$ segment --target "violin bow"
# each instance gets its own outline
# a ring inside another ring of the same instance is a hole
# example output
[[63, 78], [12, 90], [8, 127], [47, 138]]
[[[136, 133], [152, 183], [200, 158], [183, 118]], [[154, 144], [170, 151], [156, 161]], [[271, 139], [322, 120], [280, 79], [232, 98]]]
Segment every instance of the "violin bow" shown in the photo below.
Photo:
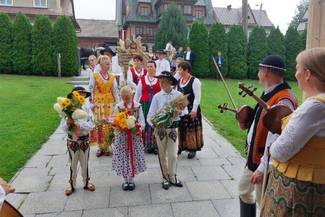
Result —
[[236, 109], [237, 111], [237, 107], [234, 101], [233, 97], [232, 97], [228, 87], [220, 70], [217, 64], [216, 63], [214, 58], [212, 57], [213, 62], [219, 74], [219, 76], [220, 76], [226, 90], [232, 104], [235, 110]]

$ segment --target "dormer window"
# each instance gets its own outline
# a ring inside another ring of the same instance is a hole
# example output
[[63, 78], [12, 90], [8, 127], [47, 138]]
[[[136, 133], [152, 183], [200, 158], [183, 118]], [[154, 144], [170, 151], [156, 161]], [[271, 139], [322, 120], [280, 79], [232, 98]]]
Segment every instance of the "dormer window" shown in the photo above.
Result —
[[187, 15], [192, 15], [192, 6], [190, 5], [184, 5], [184, 14]]
[[47, 8], [47, 0], [33, 0], [33, 5], [34, 7]]
[[194, 12], [193, 16], [197, 18], [200, 18], [205, 17], [205, 7], [194, 7]]
[[147, 16], [151, 15], [151, 6], [148, 4], [140, 4], [138, 7], [138, 14], [141, 16]]
[[0, 0], [0, 6], [13, 6], [13, 2], [12, 1], [14, 0]]

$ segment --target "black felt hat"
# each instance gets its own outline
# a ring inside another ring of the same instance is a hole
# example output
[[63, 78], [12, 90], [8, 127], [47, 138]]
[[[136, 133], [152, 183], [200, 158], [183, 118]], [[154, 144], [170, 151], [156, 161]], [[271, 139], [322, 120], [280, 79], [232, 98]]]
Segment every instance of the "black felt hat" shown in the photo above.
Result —
[[91, 94], [90, 92], [86, 91], [86, 89], [84, 87], [78, 86], [74, 88], [73, 88], [71, 92], [71, 93], [70, 92], [67, 96], [67, 98], [72, 99], [73, 94], [72, 93], [72, 92], [76, 91], [80, 93], [84, 93], [86, 94], [86, 98], [90, 96]]
[[112, 48], [108, 47], [104, 47], [104, 49], [100, 51], [101, 55], [104, 55], [105, 52], [112, 53], [113, 57], [114, 56], [116, 55], [116, 51], [115, 53]]
[[165, 54], [166, 56], [166, 51], [164, 50], [159, 50], [155, 53], [160, 54]]
[[270, 55], [266, 57], [265, 57], [261, 63], [258, 65], [261, 67], [269, 68], [279, 70], [284, 72], [285, 70], [286, 72], [286, 67], [283, 58], [277, 55]]
[[174, 77], [171, 73], [167, 71], [163, 71], [162, 73], [161, 71], [161, 74], [157, 76], [153, 76], [156, 78], [160, 78], [159, 79], [163, 78], [167, 78], [168, 80], [172, 81], [172, 86], [178, 85], [177, 84], [178, 82], [176, 78], [174, 78]]

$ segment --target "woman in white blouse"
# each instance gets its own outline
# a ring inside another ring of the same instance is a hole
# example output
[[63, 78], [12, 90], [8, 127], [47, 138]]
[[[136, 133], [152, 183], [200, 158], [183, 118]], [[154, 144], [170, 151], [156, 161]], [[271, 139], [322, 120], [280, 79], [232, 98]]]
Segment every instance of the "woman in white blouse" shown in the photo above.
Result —
[[303, 92], [303, 102], [292, 115], [283, 119], [283, 132], [271, 146], [270, 153], [273, 160], [273, 169], [270, 175], [261, 212], [262, 217], [276, 216], [279, 217], [325, 216], [325, 163], [324, 159], [325, 153], [325, 48], [315, 48], [301, 52], [297, 57], [296, 76], [299, 87]]
[[203, 146], [202, 121], [201, 111], [200, 107], [201, 95], [201, 84], [199, 80], [190, 74], [191, 72], [191, 66], [189, 62], [185, 61], [179, 64], [179, 72], [180, 78], [178, 82], [178, 91], [182, 92], [184, 95], [188, 95], [189, 103], [188, 108], [189, 114], [182, 117], [179, 126], [179, 149], [178, 154], [185, 150], [189, 152], [188, 157], [190, 159], [194, 158], [196, 154], [196, 151], [200, 151]]

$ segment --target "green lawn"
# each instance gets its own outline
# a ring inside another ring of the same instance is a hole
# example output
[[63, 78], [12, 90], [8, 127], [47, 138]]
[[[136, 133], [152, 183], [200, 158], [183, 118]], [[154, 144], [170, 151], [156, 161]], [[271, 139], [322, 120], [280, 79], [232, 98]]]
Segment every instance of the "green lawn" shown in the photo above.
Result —
[[51, 77], [18, 76], [12, 75], [0, 75], [0, 112], [1, 116], [0, 121], [0, 176], [9, 181], [16, 172], [40, 147], [48, 138], [58, 126], [59, 120], [58, 116], [52, 108], [57, 96], [65, 96], [72, 87], [66, 83], [70, 78], [59, 79]]
[[[218, 109], [217, 110], [217, 105], [222, 104], [226, 102], [232, 107], [230, 100], [224, 87], [220, 80], [212, 80], [202, 79], [202, 98], [201, 105], [203, 113], [219, 132], [229, 140], [240, 152], [244, 157], [244, 152], [246, 131], [241, 130], [238, 126], [235, 118], [235, 114], [231, 112], [220, 113]], [[238, 85], [239, 80], [226, 80], [228, 86], [238, 108], [239, 107], [245, 104], [254, 107], [257, 102], [248, 96], [244, 98], [238, 94], [239, 90]], [[255, 95], [260, 96], [263, 90], [261, 85], [257, 81], [253, 80], [245, 80], [244, 83], [248, 84], [252, 84], [253, 86], [258, 88]], [[301, 98], [301, 93], [297, 86], [297, 82], [290, 82], [290, 84], [299, 101]]]

